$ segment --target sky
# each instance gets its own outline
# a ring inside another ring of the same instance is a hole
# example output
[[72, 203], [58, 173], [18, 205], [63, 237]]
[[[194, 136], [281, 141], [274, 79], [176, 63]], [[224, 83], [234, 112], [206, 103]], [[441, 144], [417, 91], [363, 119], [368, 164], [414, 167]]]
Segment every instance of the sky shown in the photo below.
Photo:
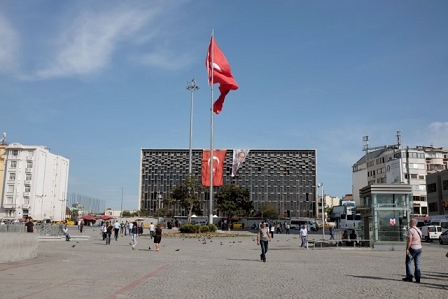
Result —
[[396, 143], [396, 132], [401, 130], [403, 146], [431, 145], [448, 149], [448, 2], [443, 0], [423, 1], [324, 1], [267, 1], [263, 0], [229, 1], [189, 1], [185, 0], [109, 1], [3, 0], [0, 4], [0, 130], [7, 133], [6, 142], [47, 146], [51, 152], [70, 159], [68, 191], [105, 200], [107, 208], [120, 209], [123, 188], [123, 209], [134, 209], [138, 207], [140, 152], [142, 148], [189, 148], [191, 93], [185, 88], [192, 78], [200, 88], [194, 95], [193, 149], [210, 148], [210, 123], [211, 89], [208, 84], [205, 60], [211, 33], [226, 56], [239, 89], [228, 94], [222, 112], [214, 118], [214, 147], [226, 149], [317, 149], [317, 177], [324, 185], [325, 194], [340, 197], [352, 192], [352, 165], [364, 155], [362, 137], [369, 136], [371, 147]]

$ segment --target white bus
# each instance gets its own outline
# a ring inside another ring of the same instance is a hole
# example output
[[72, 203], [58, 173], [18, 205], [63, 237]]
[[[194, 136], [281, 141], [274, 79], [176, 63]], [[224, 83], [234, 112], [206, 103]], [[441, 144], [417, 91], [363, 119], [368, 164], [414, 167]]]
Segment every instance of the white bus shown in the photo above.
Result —
[[311, 231], [312, 230], [315, 230], [315, 224], [314, 226], [315, 220], [312, 218], [302, 217], [304, 218], [291, 218], [290, 223], [290, 228], [299, 230], [300, 229], [302, 225], [308, 225], [309, 223]]

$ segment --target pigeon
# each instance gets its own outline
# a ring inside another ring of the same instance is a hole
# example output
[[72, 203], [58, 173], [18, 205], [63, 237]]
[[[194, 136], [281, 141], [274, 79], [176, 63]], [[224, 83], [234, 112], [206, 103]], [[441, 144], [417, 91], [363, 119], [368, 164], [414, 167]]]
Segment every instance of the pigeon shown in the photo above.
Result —
[[220, 245], [223, 245], [222, 241], [221, 243], [220, 241]]
[[77, 245], [75, 244], [71, 246], [73, 247], [73, 248]]
[[148, 250], [151, 250], [151, 247], [148, 247]]
[[210, 242], [213, 242], [211, 239]]
[[206, 244], [208, 242], [204, 242], [201, 244]]
[[174, 251], [179, 251], [181, 249], [177, 249]]
[[79, 243], [79, 241], [76, 242]]
[[238, 243], [242, 243], [242, 241], [238, 241]]

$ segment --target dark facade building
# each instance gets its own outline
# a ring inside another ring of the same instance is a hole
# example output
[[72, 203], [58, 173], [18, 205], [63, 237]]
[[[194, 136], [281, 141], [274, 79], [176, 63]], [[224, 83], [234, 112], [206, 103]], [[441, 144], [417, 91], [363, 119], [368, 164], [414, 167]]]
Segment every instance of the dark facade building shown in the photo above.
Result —
[[[248, 189], [256, 211], [260, 210], [263, 203], [267, 203], [277, 208], [281, 217], [315, 217], [316, 213], [316, 150], [288, 150], [250, 149], [243, 164], [238, 170], [237, 175], [232, 177], [233, 149], [226, 151], [223, 173], [224, 184], [234, 184]], [[168, 198], [170, 194], [170, 190], [184, 181], [188, 174], [189, 168], [189, 149], [141, 149], [139, 208], [154, 212], [159, 208], [163, 207], [163, 199]], [[192, 149], [192, 174], [200, 178], [203, 149]], [[208, 215], [209, 201], [207, 194], [197, 194], [202, 201], [201, 206], [204, 215]], [[180, 207], [175, 205], [168, 208], [172, 216], [185, 216], [187, 212]], [[212, 214], [220, 214], [215, 208]], [[214, 192], [218, 191], [220, 187], [214, 187]], [[212, 207], [216, 207], [215, 201]]]

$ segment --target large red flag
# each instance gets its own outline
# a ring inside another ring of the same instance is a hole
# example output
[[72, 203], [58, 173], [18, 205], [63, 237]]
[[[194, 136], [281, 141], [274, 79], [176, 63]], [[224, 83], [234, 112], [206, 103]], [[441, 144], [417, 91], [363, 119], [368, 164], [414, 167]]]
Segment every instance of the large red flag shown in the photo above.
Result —
[[202, 165], [202, 184], [205, 186], [210, 186], [210, 164], [212, 164], [213, 174], [213, 186], [223, 186], [223, 166], [226, 154], [226, 150], [215, 150], [212, 158], [210, 156], [210, 150], [203, 150]]
[[222, 110], [222, 109], [226, 95], [228, 94], [230, 90], [237, 90], [238, 86], [231, 72], [231, 69], [229, 64], [223, 53], [212, 36], [210, 42], [206, 59], [206, 65], [208, 72], [208, 77], [209, 85], [219, 83], [220, 95], [213, 105], [213, 111], [218, 115]]

